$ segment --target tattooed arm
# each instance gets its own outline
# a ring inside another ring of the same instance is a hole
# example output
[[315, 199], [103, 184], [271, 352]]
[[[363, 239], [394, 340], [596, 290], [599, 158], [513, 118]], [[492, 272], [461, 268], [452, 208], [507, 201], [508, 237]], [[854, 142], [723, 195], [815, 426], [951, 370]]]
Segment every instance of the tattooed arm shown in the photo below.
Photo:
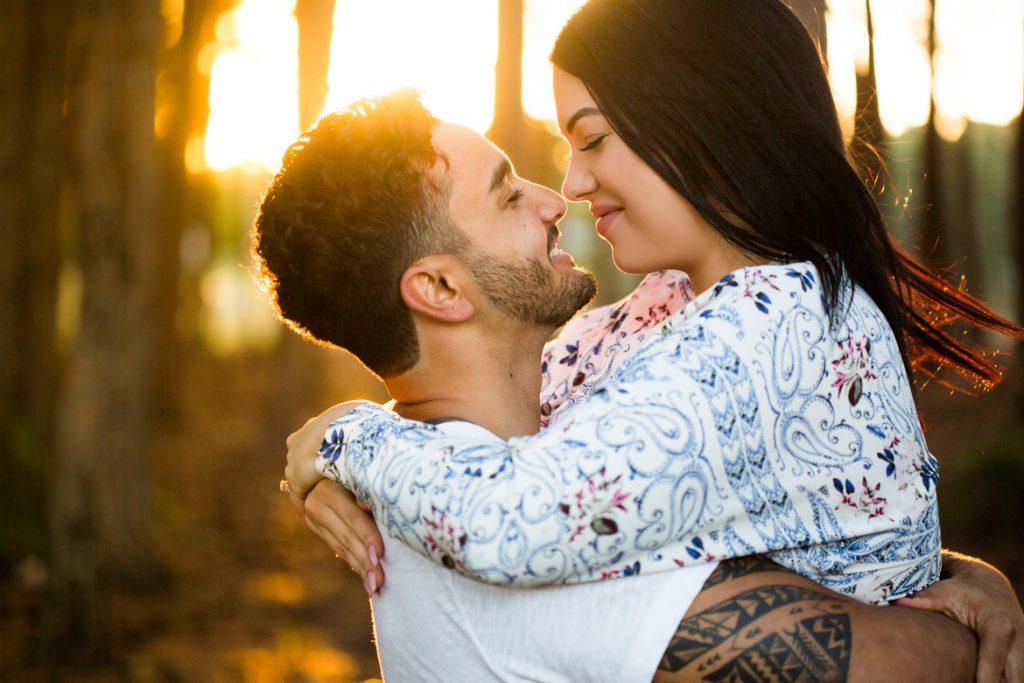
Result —
[[708, 580], [673, 635], [654, 678], [654, 683], [681, 681], [733, 681], [786, 683], [800, 681], [973, 681], [978, 643], [972, 633], [946, 617], [895, 606], [883, 607], [867, 605], [838, 594], [760, 557], [749, 557], [722, 562]]

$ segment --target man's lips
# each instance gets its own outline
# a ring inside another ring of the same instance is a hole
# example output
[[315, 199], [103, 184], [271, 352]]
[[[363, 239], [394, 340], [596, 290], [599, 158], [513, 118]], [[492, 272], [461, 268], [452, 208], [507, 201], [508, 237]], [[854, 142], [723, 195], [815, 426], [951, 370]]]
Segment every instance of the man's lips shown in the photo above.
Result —
[[547, 232], [547, 243], [549, 254], [553, 253], [557, 248], [561, 234], [559, 229], [555, 226], [549, 226]]
[[567, 263], [575, 266], [575, 261], [570, 253], [563, 251], [558, 248], [558, 243], [561, 235], [557, 227], [551, 227], [548, 232], [548, 253], [549, 259], [553, 264], [558, 263]]

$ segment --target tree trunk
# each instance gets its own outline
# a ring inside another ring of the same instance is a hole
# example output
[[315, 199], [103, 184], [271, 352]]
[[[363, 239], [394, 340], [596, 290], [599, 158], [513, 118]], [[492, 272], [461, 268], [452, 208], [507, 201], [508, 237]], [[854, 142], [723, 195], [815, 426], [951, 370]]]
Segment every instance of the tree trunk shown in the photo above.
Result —
[[30, 547], [41, 534], [31, 532], [44, 518], [46, 456], [53, 424], [53, 405], [58, 374], [55, 333], [57, 288], [61, 249], [58, 227], [62, 160], [62, 111], [64, 94], [66, 22], [64, 3], [53, 0], [9, 0], [0, 4], [0, 131], [0, 158], [4, 181], [0, 189], [0, 499], [5, 523], [0, 538], [0, 566], [26, 552], [42, 552], [42, 547]]
[[555, 189], [560, 188], [562, 176], [553, 159], [557, 146], [563, 144], [558, 137], [551, 134], [543, 123], [526, 115], [522, 102], [522, 64], [524, 19], [524, 0], [499, 0], [498, 27], [499, 38], [495, 74], [494, 118], [486, 136], [508, 154], [520, 176]]
[[323, 109], [327, 94], [331, 39], [333, 26], [334, 0], [298, 0], [294, 11], [298, 26], [299, 102], [299, 121], [300, 129], [305, 129], [314, 123]]
[[1017, 118], [1016, 132], [1015, 179], [1017, 191], [1013, 192], [1012, 220], [1011, 227], [1014, 237], [1014, 248], [1018, 286], [1017, 287], [1017, 301], [1016, 320], [1017, 324], [1024, 325], [1024, 108]]
[[928, 44], [933, 84], [926, 130], [924, 150], [925, 177], [923, 183], [923, 198], [926, 209], [922, 222], [923, 256], [930, 265], [941, 270], [949, 266], [948, 258], [949, 252], [944, 237], [947, 215], [943, 194], [943, 165], [942, 152], [943, 142], [937, 131], [936, 122], [936, 104], [934, 94], [935, 57], [936, 49], [935, 20], [935, 0], [930, 0], [930, 9], [928, 33]]
[[857, 88], [854, 136], [850, 147], [853, 157], [868, 178], [869, 183], [877, 190], [882, 189], [878, 186], [883, 183], [882, 172], [881, 148], [883, 141], [883, 132], [877, 95], [877, 86], [875, 72], [874, 31], [870, 0], [865, 0], [869, 55], [867, 72], [862, 74], [858, 71], [856, 81]]
[[504, 150], [514, 162], [520, 163], [525, 154], [521, 140], [525, 115], [522, 106], [522, 65], [524, 0], [498, 0], [498, 53], [495, 70], [494, 116], [488, 135], [495, 144]]
[[[1017, 117], [1016, 134], [1016, 157], [1014, 165], [1016, 173], [1015, 184], [1017, 190], [1012, 193], [1013, 199], [1012, 213], [1010, 229], [1011, 231], [1017, 282], [1016, 293], [1016, 323], [1024, 326], [1024, 107]], [[1014, 354], [1017, 383], [1017, 415], [1024, 417], [1024, 375], [1021, 371], [1024, 367], [1021, 357], [1024, 344], [1018, 344], [1018, 352]]]
[[[957, 268], [958, 274], [962, 274], [965, 279], [968, 290], [975, 296], [982, 297], [985, 291], [985, 272], [984, 257], [976, 215], [975, 196], [974, 151], [972, 131], [973, 124], [969, 123], [964, 134], [953, 147], [956, 171], [956, 191], [959, 197], [960, 213], [955, 223], [955, 234], [958, 239], [953, 253], [962, 254], [965, 260]], [[967, 330], [972, 339], [976, 339], [980, 330], [971, 325]], [[954, 236], [952, 229], [943, 233], [950, 241]], [[953, 245], [943, 253], [948, 259]], [[944, 228], [951, 224], [947, 221], [939, 224]]]
[[158, 196], [159, 210], [156, 217], [160, 222], [156, 237], [159, 241], [159, 253], [154, 280], [153, 302], [150, 308], [153, 328], [155, 362], [150, 378], [155, 416], [166, 420], [177, 415], [178, 381], [180, 374], [181, 351], [177, 330], [181, 269], [180, 248], [182, 232], [192, 207], [184, 156], [189, 137], [195, 132], [193, 112], [196, 108], [197, 99], [206, 102], [208, 90], [197, 87], [198, 70], [197, 63], [204, 19], [207, 15], [209, 0], [185, 0], [182, 21], [182, 32], [178, 41], [164, 52], [161, 60], [161, 79], [165, 86], [160, 103], [161, 119], [167, 122], [158, 141], [158, 149], [162, 182]]
[[58, 465], [51, 512], [52, 598], [49, 602], [51, 635], [87, 653], [103, 648], [105, 592], [114, 581], [149, 582], [157, 569], [151, 553], [146, 459], [151, 400], [148, 376], [153, 370], [153, 332], [151, 319], [160, 221], [154, 214], [159, 165], [153, 128], [157, 56], [162, 40], [160, 8], [156, 0], [95, 0], [75, 7], [69, 50], [68, 110], [71, 150], [71, 194], [79, 218], [78, 257], [82, 273], [83, 291], [80, 332], [72, 347], [66, 386], [60, 407], [56, 444]]

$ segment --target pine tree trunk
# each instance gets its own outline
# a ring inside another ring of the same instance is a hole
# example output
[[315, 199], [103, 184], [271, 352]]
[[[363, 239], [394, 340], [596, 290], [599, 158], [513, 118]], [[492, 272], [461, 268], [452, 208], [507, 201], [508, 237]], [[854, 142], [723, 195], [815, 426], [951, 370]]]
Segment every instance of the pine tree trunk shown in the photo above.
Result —
[[922, 255], [929, 264], [941, 270], [949, 266], [949, 252], [944, 235], [947, 219], [947, 213], [943, 196], [943, 162], [942, 153], [943, 143], [936, 126], [936, 104], [934, 94], [934, 63], [936, 48], [935, 21], [935, 0], [930, 0], [930, 9], [928, 35], [929, 58], [931, 63], [933, 83], [924, 148], [925, 177], [923, 184], [923, 200], [926, 208], [922, 223], [922, 233], [923, 243]]
[[874, 31], [870, 0], [865, 0], [869, 49], [868, 71], [862, 74], [858, 71], [856, 79], [856, 103], [855, 126], [851, 149], [853, 158], [868, 177], [868, 182], [880, 190], [882, 166], [880, 154], [883, 141], [883, 132], [877, 95], [877, 83], [875, 73]]
[[208, 93], [199, 79], [197, 63], [202, 41], [203, 22], [208, 16], [210, 0], [184, 0], [181, 35], [177, 42], [164, 51], [161, 60], [161, 79], [165, 86], [161, 103], [161, 119], [166, 122], [157, 146], [161, 168], [161, 187], [156, 199], [160, 205], [155, 217], [160, 221], [156, 234], [159, 244], [151, 309], [154, 350], [157, 361], [150, 376], [155, 416], [165, 421], [177, 416], [181, 354], [177, 330], [181, 270], [180, 247], [183, 228], [195, 210], [193, 198], [190, 193], [184, 157], [189, 138], [195, 131], [195, 111], [198, 107], [205, 112]]
[[[972, 137], [972, 124], [968, 123], [967, 130], [954, 147], [956, 174], [957, 181], [956, 190], [960, 198], [960, 214], [955, 223], [955, 229], [958, 240], [956, 254], [964, 256], [964, 260], [958, 269], [958, 273], [964, 276], [968, 291], [975, 296], [982, 297], [985, 293], [985, 270], [984, 257], [976, 214], [976, 189]], [[980, 330], [972, 326], [967, 330], [972, 339], [976, 339]], [[948, 239], [952, 239], [953, 235], [951, 230], [945, 233]], [[950, 222], [946, 221], [942, 226], [949, 226]]]
[[[1016, 134], [1015, 184], [1017, 189], [1013, 194], [1012, 218], [1010, 227], [1014, 252], [1017, 282], [1016, 295], [1016, 323], [1024, 326], [1024, 108], [1017, 117]], [[1014, 356], [1017, 382], [1017, 414], [1024, 418], [1024, 374], [1020, 371], [1024, 368], [1024, 361], [1021, 360], [1024, 344], [1020, 344]]]
[[1017, 117], [1016, 134], [1016, 155], [1015, 163], [1017, 191], [1013, 193], [1014, 198], [1014, 204], [1011, 208], [1013, 218], [1011, 226], [1014, 238], [1015, 261], [1018, 285], [1017, 290], [1017, 298], [1016, 323], [1024, 326], [1024, 108]]
[[[8, 0], [0, 4], [0, 146], [4, 182], [0, 188], [0, 495], [5, 521], [0, 547], [13, 553], [40, 552], [42, 547], [25, 547], [25, 543], [13, 538], [26, 521], [42, 524], [45, 495], [45, 472], [53, 423], [53, 405], [58, 374], [55, 333], [57, 289], [61, 250], [58, 229], [62, 159], [62, 111], [64, 94], [66, 21], [63, 3], [52, 0]], [[0, 565], [14, 558], [0, 557]]]
[[522, 104], [522, 68], [524, 0], [498, 0], [498, 53], [495, 70], [494, 116], [488, 136], [496, 145], [503, 149], [526, 177], [530, 177], [528, 169], [522, 167], [522, 160], [526, 155], [523, 143], [524, 114]]
[[295, 10], [299, 34], [299, 124], [301, 129], [305, 129], [314, 123], [323, 109], [327, 94], [331, 39], [335, 0], [297, 0]]
[[157, 54], [162, 41], [160, 6], [156, 0], [96, 0], [75, 6], [69, 51], [68, 111], [71, 149], [71, 196], [79, 218], [77, 248], [83, 284], [80, 332], [70, 351], [68, 374], [59, 412], [56, 477], [51, 510], [52, 598], [49, 602], [51, 637], [65, 637], [78, 648], [93, 652], [103, 647], [105, 590], [115, 581], [141, 584], [151, 579], [156, 568], [151, 552], [146, 464], [151, 401], [149, 375], [153, 370], [152, 302], [161, 223], [154, 211], [159, 167], [153, 129]]

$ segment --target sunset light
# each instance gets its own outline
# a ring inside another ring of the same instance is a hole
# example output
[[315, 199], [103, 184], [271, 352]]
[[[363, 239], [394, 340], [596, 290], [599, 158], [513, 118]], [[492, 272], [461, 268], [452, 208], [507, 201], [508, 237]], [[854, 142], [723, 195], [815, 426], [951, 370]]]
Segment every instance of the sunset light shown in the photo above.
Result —
[[[1024, 5], [1003, 0], [936, 0], [936, 22], [935, 95], [939, 133], [953, 141], [963, 133], [967, 120], [998, 125], [1008, 125], [1022, 109], [1024, 70], [1024, 36], [1021, 29], [1024, 24]], [[927, 49], [929, 3], [925, 0], [903, 0], [899, 2], [872, 2], [878, 98], [883, 125], [892, 136], [927, 123], [932, 78]], [[867, 33], [863, 0], [829, 0], [828, 47], [830, 78], [846, 134], [850, 136], [856, 99], [855, 70], [867, 70]]]
[[522, 68], [523, 72], [523, 106], [526, 114], [536, 119], [553, 122], [556, 118], [552, 90], [551, 66], [549, 58], [556, 37], [570, 16], [583, 4], [585, 0], [525, 0]]
[[1011, 123], [1021, 110], [1024, 98], [1024, 35], [1020, 29], [1024, 24], [1024, 3], [1001, 0], [974, 0], [970, 3], [940, 0], [936, 9], [936, 21], [939, 43], [936, 58], [935, 96], [940, 114], [937, 123], [941, 134], [948, 139], [956, 139], [962, 132], [967, 120], [1003, 126]]
[[[428, 4], [414, 0], [377, 0], [373, 2], [340, 2], [336, 4], [325, 110], [338, 109], [359, 98], [411, 87], [421, 91], [425, 102], [437, 116], [486, 132], [493, 118], [495, 61], [497, 54], [497, 0], [440, 0]], [[293, 0], [245, 0], [237, 9], [224, 13], [217, 22], [217, 41], [205, 47], [199, 66], [210, 74], [210, 116], [205, 138], [194, 139], [187, 154], [193, 172], [238, 168], [255, 173], [274, 172], [285, 148], [298, 132], [296, 29]], [[938, 0], [936, 11], [937, 46], [935, 84], [939, 132], [948, 139], [957, 139], [969, 120], [1005, 126], [1021, 112], [1024, 59], [1022, 3], [999, 0]], [[931, 81], [927, 44], [928, 0], [872, 3], [878, 96], [883, 125], [892, 136], [927, 122]], [[552, 123], [555, 117], [551, 89], [549, 54], [557, 33], [584, 0], [524, 0], [523, 107], [528, 116]], [[864, 0], [829, 0], [828, 5], [828, 56], [832, 86], [846, 136], [852, 135], [856, 93], [855, 70], [867, 69], [866, 17]]]
[[873, 17], [878, 98], [882, 123], [890, 134], [897, 136], [909, 128], [925, 125], [928, 120], [931, 78], [927, 45], [929, 0], [903, 0], [899, 2], [875, 2], [871, 4]]
[[[974, 680], [977, 652], [999, 650], [998, 621], [1024, 632], [1024, 221], [1024, 0], [117, 0], [102, 2], [3, 0], [3, 154], [10, 179], [0, 197], [0, 474], [0, 681], [135, 680], [339, 683], [414, 681], [649, 681], [656, 666], [672, 679], [728, 679], [768, 653], [796, 679]], [[775, 550], [804, 560], [795, 603], [766, 589], [747, 602], [766, 617], [745, 626], [718, 608], [755, 584], [726, 585], [714, 563]], [[850, 621], [842, 595], [884, 603], [933, 585], [975, 601], [959, 619], [865, 604]], [[658, 573], [690, 591], [651, 590], [617, 607], [591, 591]], [[754, 503], [789, 506], [752, 527], [749, 474], [759, 476]], [[554, 94], [551, 55], [561, 35], [557, 61], [578, 76]], [[715, 637], [700, 643], [675, 626], [684, 611]], [[506, 584], [482, 595], [459, 572]], [[988, 678], [1019, 681], [1013, 655]], [[954, 550], [958, 576], [951, 585], [937, 571]], [[564, 582], [591, 582], [574, 593], [552, 598]], [[789, 644], [815, 656], [788, 657]]]
[[294, 139], [298, 131], [297, 75], [297, 26], [293, 16], [294, 0], [246, 0], [235, 10], [224, 13], [218, 20], [216, 28], [217, 43], [207, 49], [216, 51], [210, 71], [210, 115], [205, 140], [205, 163], [214, 171], [238, 168], [254, 173], [274, 172], [278, 167], [285, 149]]
[[422, 90], [424, 102], [437, 117], [462, 124], [481, 132], [489, 127], [493, 116], [495, 65], [497, 53], [497, 0], [437, 0], [429, 3], [418, 0], [377, 0], [373, 2], [338, 2], [335, 11], [326, 110], [341, 108], [358, 98], [383, 94], [405, 86]]
[[827, 59], [829, 66], [829, 79], [836, 104], [845, 139], [849, 141], [853, 137], [856, 106], [856, 79], [858, 63], [866, 69], [867, 59], [863, 11], [863, 3], [854, 3], [834, 0], [828, 4], [827, 25]]

